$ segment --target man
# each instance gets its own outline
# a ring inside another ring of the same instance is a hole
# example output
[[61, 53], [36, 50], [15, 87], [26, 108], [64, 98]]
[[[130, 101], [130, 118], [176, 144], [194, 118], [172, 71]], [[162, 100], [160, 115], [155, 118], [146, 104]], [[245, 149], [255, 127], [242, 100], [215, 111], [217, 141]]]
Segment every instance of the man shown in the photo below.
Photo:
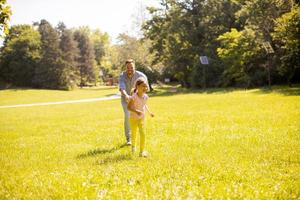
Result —
[[131, 146], [131, 140], [129, 120], [129, 112], [127, 108], [127, 105], [129, 101], [130, 95], [131, 90], [134, 88], [135, 83], [138, 78], [143, 77], [146, 81], [149, 89], [149, 87], [148, 80], [146, 76], [146, 75], [139, 71], [135, 71], [135, 64], [133, 60], [129, 59], [130, 60], [126, 60], [125, 64], [126, 70], [122, 72], [119, 78], [119, 89], [121, 93], [121, 103], [123, 108], [124, 114], [124, 128], [126, 140], [126, 144]]

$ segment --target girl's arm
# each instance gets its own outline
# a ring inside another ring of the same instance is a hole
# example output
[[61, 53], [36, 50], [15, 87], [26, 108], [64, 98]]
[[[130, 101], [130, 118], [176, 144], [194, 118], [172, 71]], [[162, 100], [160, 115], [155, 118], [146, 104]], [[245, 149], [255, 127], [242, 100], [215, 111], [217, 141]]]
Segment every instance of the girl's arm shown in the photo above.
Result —
[[150, 115], [152, 117], [154, 117], [154, 114], [151, 112], [150, 111], [148, 106], [146, 104], [145, 107], [147, 111]]
[[142, 111], [135, 109], [133, 105], [134, 105], [133, 102], [133, 101], [134, 100], [130, 99], [128, 104], [127, 107], [128, 110], [136, 113], [139, 115], [143, 114], [142, 113]]

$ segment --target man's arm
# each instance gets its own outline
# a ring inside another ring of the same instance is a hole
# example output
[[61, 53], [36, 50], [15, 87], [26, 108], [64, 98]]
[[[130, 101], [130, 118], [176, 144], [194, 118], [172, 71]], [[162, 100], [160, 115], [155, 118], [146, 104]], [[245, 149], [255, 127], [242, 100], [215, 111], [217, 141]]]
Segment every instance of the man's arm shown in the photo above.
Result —
[[124, 96], [127, 102], [129, 101], [129, 96], [126, 91], [126, 89], [125, 78], [124, 73], [122, 73], [119, 78], [119, 91], [121, 92], [121, 96]]
[[121, 92], [121, 96], [124, 96], [126, 98], [128, 96], [129, 96], [126, 91], [126, 90], [120, 88], [119, 91]]
[[148, 79], [146, 75], [144, 73], [140, 72], [142, 76], [146, 81], [147, 86], [148, 90], [149, 92], [150, 90]]

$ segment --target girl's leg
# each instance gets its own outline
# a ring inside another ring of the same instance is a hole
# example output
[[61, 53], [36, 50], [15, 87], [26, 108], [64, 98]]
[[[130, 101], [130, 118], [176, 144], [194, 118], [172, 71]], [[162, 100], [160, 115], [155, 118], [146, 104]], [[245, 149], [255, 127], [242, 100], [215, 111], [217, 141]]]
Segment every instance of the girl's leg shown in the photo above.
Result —
[[145, 129], [144, 120], [145, 119], [142, 119], [137, 122], [139, 122], [138, 124], [140, 135], [140, 152], [143, 152], [145, 149], [145, 132], [144, 127]]
[[136, 134], [138, 125], [137, 121], [138, 122], [137, 120], [130, 118], [131, 135], [132, 150], [135, 151], [136, 145]]

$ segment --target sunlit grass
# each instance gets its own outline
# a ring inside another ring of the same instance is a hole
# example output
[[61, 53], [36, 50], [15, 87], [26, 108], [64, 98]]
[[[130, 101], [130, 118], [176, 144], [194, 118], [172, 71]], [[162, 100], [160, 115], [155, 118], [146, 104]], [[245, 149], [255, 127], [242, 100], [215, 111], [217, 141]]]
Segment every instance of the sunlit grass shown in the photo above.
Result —
[[71, 91], [55, 90], [47, 90], [39, 89], [41, 90], [31, 89], [16, 89], [0, 90], [0, 106], [7, 105], [22, 104], [33, 103], [48, 102], [57, 101], [74, 100], [88, 98], [96, 98], [104, 96], [116, 94], [119, 90], [115, 87], [100, 87], [96, 88], [90, 88], [76, 89]]
[[[150, 155], [147, 159], [131, 154], [130, 148], [123, 145], [125, 138], [123, 134], [123, 114], [119, 100], [77, 104], [71, 104], [22, 108], [14, 108], [0, 109], [0, 199], [109, 199], [210, 199], [300, 199], [300, 95], [294, 89], [282, 88], [271, 92], [259, 90], [215, 91], [182, 91], [182, 93], [165, 93], [160, 89], [149, 101], [149, 107], [157, 114], [155, 118], [147, 118], [146, 147]], [[0, 95], [6, 92], [11, 94], [1, 98], [1, 102], [14, 102], [14, 97], [18, 96], [20, 102], [34, 102], [45, 95], [45, 91], [32, 91], [36, 96], [32, 99], [26, 95], [27, 91], [1, 91]], [[82, 98], [95, 97], [105, 91], [97, 90], [87, 94], [73, 95]], [[51, 91], [50, 95], [54, 101], [56, 96], [70, 96], [70, 92]]]

